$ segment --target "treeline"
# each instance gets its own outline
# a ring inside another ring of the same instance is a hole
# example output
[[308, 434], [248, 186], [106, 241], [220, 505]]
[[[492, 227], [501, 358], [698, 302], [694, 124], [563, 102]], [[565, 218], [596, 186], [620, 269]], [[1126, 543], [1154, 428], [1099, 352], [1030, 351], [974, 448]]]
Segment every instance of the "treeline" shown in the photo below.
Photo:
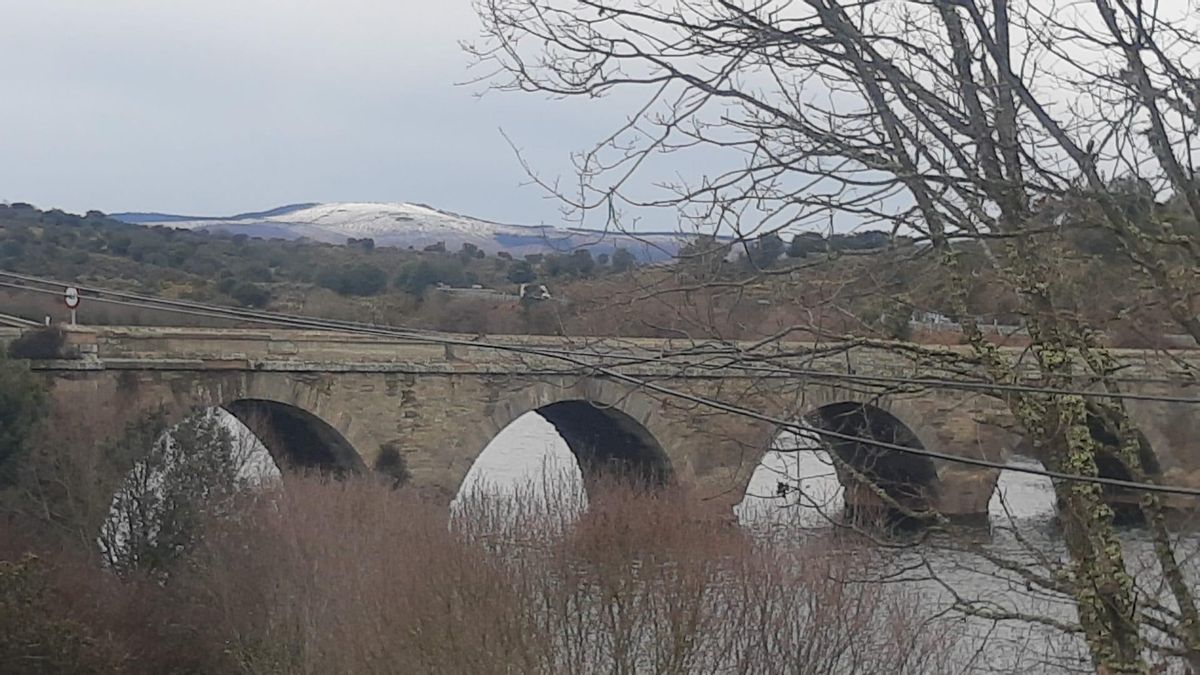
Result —
[[723, 265], [732, 272], [769, 269], [790, 259], [802, 259], [819, 254], [835, 254], [848, 251], [881, 251], [891, 247], [905, 247], [913, 244], [913, 238], [905, 236], [893, 236], [883, 231], [869, 230], [860, 232], [823, 234], [816, 232], [801, 232], [788, 235], [790, 239], [778, 232], [764, 233], [756, 237], [731, 240], [705, 235], [697, 236], [681, 249], [679, 256], [681, 262], [706, 266]]
[[[955, 336], [911, 336], [908, 318], [915, 313], [953, 316], [951, 295], [964, 284], [969, 309], [981, 322], [1014, 325], [1022, 322], [1011, 287], [990, 269], [982, 243], [967, 241], [958, 244], [959, 257], [972, 274], [957, 283], [933, 273], [927, 247], [917, 240], [884, 232], [768, 234], [742, 241], [697, 236], [680, 250], [677, 264], [638, 269], [629, 250], [593, 256], [589, 251], [516, 257], [503, 252], [492, 256], [469, 243], [453, 251], [440, 242], [421, 251], [378, 246], [369, 238], [351, 240], [345, 245], [277, 240], [125, 224], [93, 211], [81, 216], [16, 204], [0, 207], [0, 268], [162, 296], [425, 329], [491, 334], [569, 334], [662, 337], [681, 335], [755, 339], [792, 325], [818, 323], [829, 331], [937, 341]], [[1096, 225], [1095, 207], [1083, 198], [1042, 204], [1038, 215], [1058, 228], [1036, 244], [1061, 249], [1057, 283], [1061, 297], [1074, 297], [1079, 315], [1109, 329], [1118, 345], [1154, 347], [1165, 310], [1137, 286], [1126, 283], [1135, 270], [1111, 233]], [[209, 325], [205, 319], [88, 303], [79, 316], [84, 323], [174, 324], [184, 321]], [[1122, 205], [1133, 215], [1156, 224], [1164, 235], [1196, 228], [1174, 203], [1157, 204], [1132, 191]], [[438, 285], [514, 290], [524, 283], [547, 283], [556, 302], [522, 308], [506, 296], [430, 295]], [[61, 301], [0, 291], [0, 310], [33, 317], [51, 314], [62, 320]], [[753, 292], [727, 293], [730, 282]]]
[[493, 257], [469, 242], [452, 252], [442, 242], [419, 251], [377, 246], [371, 238], [351, 239], [343, 246], [303, 240], [286, 241], [157, 226], [147, 227], [119, 222], [95, 210], [79, 216], [58, 210], [43, 211], [27, 204], [0, 205], [0, 268], [62, 279], [88, 278], [99, 284], [132, 285], [153, 293], [167, 292], [196, 299], [257, 307], [269, 305], [279, 284], [312, 284], [346, 296], [368, 297], [390, 292], [411, 294], [418, 301], [427, 289], [438, 285], [507, 288], [520, 283], [590, 278], [627, 271], [636, 265], [636, 258], [626, 249], [594, 256], [585, 249], [568, 253], [527, 255], [521, 260], [503, 252]]

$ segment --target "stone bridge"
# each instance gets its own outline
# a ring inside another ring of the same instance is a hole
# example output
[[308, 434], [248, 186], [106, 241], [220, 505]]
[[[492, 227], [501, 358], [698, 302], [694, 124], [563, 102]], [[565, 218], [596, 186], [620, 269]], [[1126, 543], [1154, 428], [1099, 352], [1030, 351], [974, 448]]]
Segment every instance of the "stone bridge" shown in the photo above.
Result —
[[[949, 347], [945, 358], [903, 355], [890, 350], [785, 344], [733, 354], [727, 346], [653, 340], [576, 340], [560, 338], [442, 336], [438, 339], [381, 337], [352, 333], [266, 329], [130, 328], [71, 328], [67, 336], [70, 359], [34, 361], [34, 368], [51, 382], [54, 427], [94, 418], [96, 435], [110, 434], [138, 416], [160, 406], [176, 419], [197, 406], [221, 406], [246, 423], [264, 442], [280, 466], [359, 471], [404, 465], [411, 485], [445, 502], [453, 498], [474, 461], [495, 435], [523, 414], [536, 411], [556, 427], [589, 477], [615, 465], [654, 481], [679, 483], [700, 498], [731, 506], [741, 500], [753, 470], [779, 434], [781, 421], [802, 421], [822, 429], [875, 438], [946, 454], [1003, 461], [1020, 450], [1003, 403], [981, 392], [906, 384], [917, 377], [964, 377]], [[985, 515], [998, 471], [835, 442], [839, 456], [886, 484], [917, 486], [920, 497], [951, 516]], [[1168, 481], [1200, 488], [1200, 425], [1194, 404], [1128, 401], [1128, 411], [1161, 456]], [[1168, 356], [1148, 352], [1122, 351], [1126, 392], [1198, 397], [1200, 387], [1189, 387], [1176, 358], [1195, 358], [1185, 351]], [[844, 379], [847, 374], [896, 378], [886, 382]], [[759, 419], [728, 411], [728, 407], [759, 412]], [[847, 490], [847, 501], [864, 500], [860, 491]]]

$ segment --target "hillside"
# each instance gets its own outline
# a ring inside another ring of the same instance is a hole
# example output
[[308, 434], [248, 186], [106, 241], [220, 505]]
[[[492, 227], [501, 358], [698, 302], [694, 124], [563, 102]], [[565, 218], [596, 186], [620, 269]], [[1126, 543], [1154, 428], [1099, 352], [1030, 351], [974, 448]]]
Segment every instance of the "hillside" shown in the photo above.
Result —
[[424, 204], [400, 203], [313, 203], [290, 205], [266, 211], [225, 217], [203, 217], [154, 213], [116, 213], [111, 218], [132, 224], [210, 231], [289, 240], [305, 238], [321, 242], [341, 244], [351, 239], [372, 238], [378, 246], [421, 249], [442, 243], [451, 250], [470, 244], [489, 254], [505, 252], [515, 256], [586, 249], [594, 255], [614, 253], [619, 247], [628, 250], [641, 262], [655, 262], [670, 259], [684, 243], [683, 235], [668, 233], [627, 234], [563, 228], [503, 224], [447, 212]]
[[[82, 216], [15, 204], [0, 206], [0, 270], [167, 297], [409, 327], [463, 332], [753, 339], [784, 333], [797, 339], [813, 334], [909, 337], [928, 342], [957, 341], [953, 326], [909, 324], [910, 315], [941, 317], [948, 314], [953, 287], [939, 265], [929, 263], [927, 247], [877, 232], [831, 235], [799, 234], [787, 245], [776, 235], [745, 243], [739, 256], [727, 242], [699, 238], [682, 247], [677, 264], [638, 266], [634, 255], [623, 249], [593, 256], [589, 250], [518, 256], [502, 251], [494, 255], [467, 241], [456, 250], [440, 244], [420, 250], [379, 245], [364, 227], [343, 246], [304, 239], [279, 240], [226, 232], [121, 222], [94, 211]], [[1065, 309], [1109, 330], [1115, 341], [1126, 346], [1154, 346], [1164, 332], [1172, 332], [1156, 299], [1136, 282], [1137, 274], [1105, 239], [1070, 240], [1061, 252], [1056, 287]], [[966, 244], [961, 253], [976, 270], [968, 280], [967, 297], [976, 319], [996, 327], [997, 338], [1020, 343], [1019, 323], [1014, 293], [987, 268], [978, 249]], [[83, 323], [212, 323], [208, 318], [161, 314], [133, 307], [87, 302], [78, 314]], [[5, 287], [0, 290], [0, 312], [40, 320], [46, 315], [65, 320], [61, 299]], [[516, 294], [521, 283], [545, 284], [553, 297], [550, 302], [520, 302]]]

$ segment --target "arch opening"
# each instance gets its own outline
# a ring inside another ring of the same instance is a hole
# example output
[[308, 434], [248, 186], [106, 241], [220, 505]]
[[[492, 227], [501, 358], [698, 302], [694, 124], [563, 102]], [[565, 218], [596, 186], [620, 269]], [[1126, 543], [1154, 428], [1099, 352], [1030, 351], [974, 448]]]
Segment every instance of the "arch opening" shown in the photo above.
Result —
[[225, 512], [234, 505], [237, 494], [266, 485], [288, 469], [310, 469], [340, 475], [360, 469], [361, 460], [341, 434], [312, 414], [290, 405], [265, 400], [241, 399], [220, 407], [198, 407], [171, 425], [163, 414], [150, 416], [130, 428], [121, 444], [131, 450], [132, 465], [112, 498], [107, 516], [101, 524], [97, 543], [107, 564], [115, 570], [154, 570], [176, 558], [196, 536], [204, 517]]
[[[921, 522], [906, 515], [905, 511], [920, 512], [933, 508], [938, 488], [937, 472], [933, 461], [928, 458], [879, 447], [867, 442], [831, 436], [823, 431], [922, 450], [924, 446], [914, 432], [894, 415], [873, 405], [849, 401], [823, 406], [807, 417], [806, 421], [816, 428], [821, 441], [838, 461], [834, 462], [838, 477], [845, 488], [846, 515], [856, 519], [881, 520], [890, 526], [913, 526]], [[896, 504], [890, 504], [875, 492], [877, 486]]]
[[[1054, 484], [1049, 477], [1016, 470], [1005, 469], [1000, 471], [988, 505], [989, 522], [995, 527], [1004, 528], [1031, 525], [1050, 525], [1055, 522], [1058, 507]], [[1031, 469], [1044, 470], [1044, 464], [1030, 455], [1017, 452], [1005, 463], [1017, 469]]]
[[[1094, 408], [1088, 411], [1087, 424], [1090, 436], [1096, 445], [1095, 460], [1099, 477], [1133, 482], [1133, 476], [1119, 456], [1120, 438], [1106, 423], [1102, 412], [1098, 409]], [[1139, 494], [1126, 488], [1104, 484], [1101, 487], [1103, 499], [1114, 512], [1114, 523], [1120, 526], [1136, 526], [1145, 524], [1145, 519], [1140, 506]], [[1155, 455], [1150, 451], [1149, 442], [1139, 430], [1137, 434], [1140, 463], [1151, 473], [1158, 473], [1159, 469]]]
[[[1145, 518], [1140, 506], [1140, 499], [1138, 493], [1126, 488], [1102, 483], [1101, 492], [1104, 501], [1114, 513], [1114, 524], [1121, 526], [1139, 526], [1145, 524]], [[1107, 449], [1101, 449], [1096, 452], [1095, 458], [1099, 477], [1132, 482], [1133, 478], [1126, 466], [1117, 456]]]
[[571, 400], [554, 403], [537, 409], [536, 413], [552, 425], [576, 459], [585, 480], [590, 483], [602, 477], [632, 482], [648, 487], [663, 487], [671, 481], [671, 470], [667, 455], [659, 443], [641, 423], [622, 411], [609, 407], [601, 407], [587, 401]]
[[240, 399], [226, 404], [221, 407], [252, 432], [265, 448], [281, 471], [298, 470], [312, 470], [340, 477], [363, 469], [362, 459], [341, 433], [315, 415], [295, 406], [263, 399]]
[[844, 516], [845, 491], [826, 446], [814, 435], [785, 431], [778, 435], [751, 475], [741, 502], [734, 507], [734, 513], [740, 524], [753, 530], [769, 532], [780, 526], [788, 532], [797, 527], [803, 529], [819, 529], [840, 522]]
[[605, 479], [636, 482], [650, 488], [665, 485], [673, 479], [667, 454], [650, 432], [634, 418], [616, 409], [600, 407], [583, 400], [569, 400], [550, 404], [523, 414], [496, 434], [474, 461], [459, 487], [453, 503], [464, 504], [468, 496], [489, 495], [528, 501], [531, 506], [560, 509], [569, 520], [586, 509], [589, 492], [593, 492], [598, 482]]
[[[533, 410], [519, 417], [496, 434], [475, 460], [463, 480], [451, 504], [452, 514], [469, 514], [499, 521], [489, 524], [505, 527], [518, 523], [523, 515], [553, 513], [564, 523], [573, 522], [587, 508], [587, 496], [578, 461], [554, 427]], [[477, 508], [480, 499], [486, 500], [497, 497], [504, 502], [498, 509], [494, 502], [487, 508]]]

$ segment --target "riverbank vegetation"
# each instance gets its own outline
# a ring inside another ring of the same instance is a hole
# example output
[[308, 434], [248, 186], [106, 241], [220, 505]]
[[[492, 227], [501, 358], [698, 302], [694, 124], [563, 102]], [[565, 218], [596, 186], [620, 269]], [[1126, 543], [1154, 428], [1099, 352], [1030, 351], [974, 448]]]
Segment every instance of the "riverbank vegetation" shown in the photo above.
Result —
[[[170, 567], [106, 569], [94, 550], [46, 543], [10, 520], [0, 538], [0, 628], [0, 672], [41, 673], [549, 673], [849, 672], [948, 673], [958, 623], [923, 615], [920, 596], [899, 587], [855, 582], [868, 576], [869, 550], [821, 546], [763, 547], [731, 527], [717, 526], [693, 501], [670, 491], [652, 494], [613, 484], [595, 497], [588, 515], [564, 529], [551, 503], [497, 506], [482, 494], [461, 507], [452, 521], [446, 509], [369, 478], [336, 482], [294, 475], [269, 488], [242, 495], [235, 517], [206, 519], [200, 536]], [[497, 527], [484, 513], [525, 514], [518, 526]]]

